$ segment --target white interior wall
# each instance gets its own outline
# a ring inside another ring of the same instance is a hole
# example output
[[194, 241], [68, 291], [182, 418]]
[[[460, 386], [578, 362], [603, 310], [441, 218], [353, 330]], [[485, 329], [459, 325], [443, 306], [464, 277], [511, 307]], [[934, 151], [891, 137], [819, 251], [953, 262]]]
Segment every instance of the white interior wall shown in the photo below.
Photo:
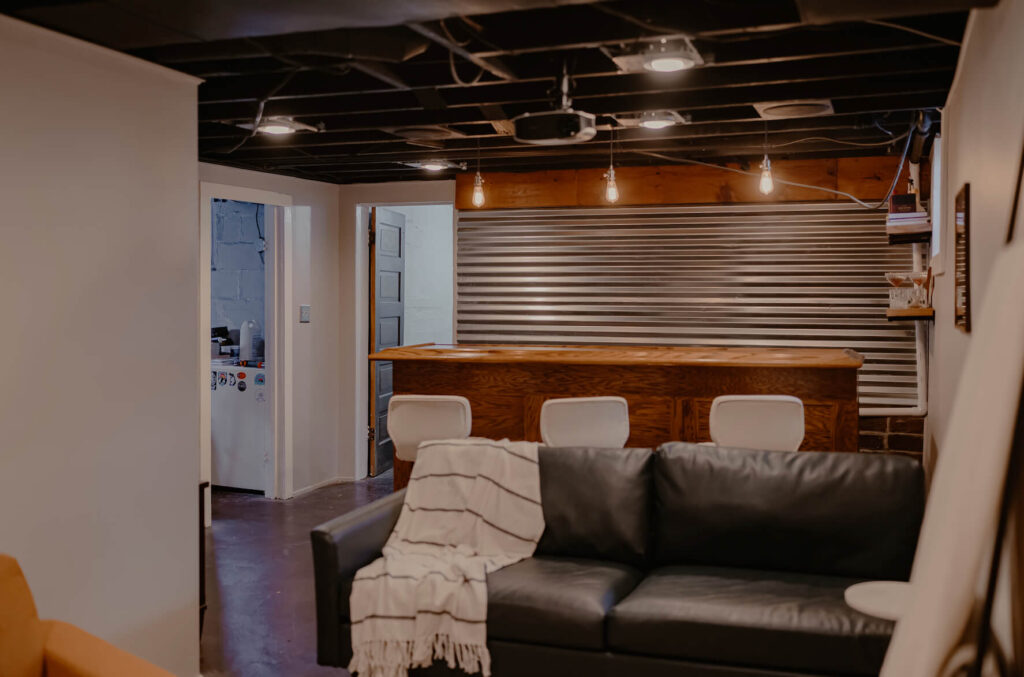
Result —
[[[330, 375], [339, 373], [341, 361], [341, 328], [339, 310], [342, 292], [338, 286], [338, 270], [351, 264], [339, 260], [338, 231], [338, 187], [330, 184], [203, 163], [199, 163], [199, 179], [204, 182], [268, 191], [290, 196], [292, 200], [292, 296], [285, 321], [292, 323], [293, 461], [292, 485], [295, 493], [348, 476], [339, 464], [342, 422], [346, 419], [340, 408], [341, 383]], [[298, 318], [299, 304], [311, 305], [311, 323], [299, 324]]]
[[[944, 232], [940, 252], [944, 272], [936, 278], [934, 301], [936, 312], [930, 355], [928, 435], [926, 446], [938, 450], [939, 456], [970, 336], [953, 327], [954, 249], [951, 225], [954, 199], [964, 183], [970, 182], [970, 266], [972, 313], [979, 313], [994, 258], [1004, 243], [1024, 133], [1024, 27], [1024, 2], [1005, 0], [992, 9], [972, 10], [955, 81], [943, 112], [942, 125], [946, 186], [944, 193]], [[1024, 224], [1018, 223], [1018, 237], [1024, 237]]]
[[5, 214], [0, 224], [0, 309], [5, 320], [0, 349], [0, 547], [20, 560], [42, 616], [71, 622], [184, 677], [198, 675], [198, 565], [199, 398], [197, 388], [198, 279], [196, 79], [0, 15], [0, 199]]
[[347, 328], [341, 335], [341, 349], [340, 382], [344, 385], [341, 394], [338, 419], [341, 426], [340, 475], [349, 479], [366, 477], [368, 461], [366, 432], [368, 420], [368, 242], [364, 224], [359, 222], [359, 206], [369, 204], [434, 203], [455, 203], [455, 184], [454, 180], [338, 185], [339, 207], [340, 286], [342, 293], [340, 309], [342, 326]]
[[[953, 237], [952, 228], [955, 197], [964, 183], [970, 182], [970, 274], [972, 323], [979, 315], [994, 261], [1005, 241], [1024, 138], [1024, 40], [1024, 1], [1004, 0], [992, 9], [972, 10], [960, 57], [956, 78], [944, 109], [942, 122], [945, 181], [943, 240], [939, 247], [943, 273], [937, 277], [934, 298], [936, 316], [930, 355], [929, 386], [929, 408], [926, 446], [942, 463], [942, 448], [971, 335], [963, 333], [953, 326], [954, 290]], [[1008, 577], [1013, 563], [1007, 551], [1016, 545], [1012, 540], [1006, 546], [993, 616], [995, 632], [1012, 655], [1012, 604], [1021, 604], [1012, 594]], [[1015, 238], [1024, 238], [1024, 209], [1018, 212]], [[987, 564], [978, 591], [987, 575]]]
[[405, 264], [406, 290], [404, 305], [404, 345], [412, 345], [427, 343], [449, 344], [453, 342], [454, 281], [454, 242], [453, 238], [454, 218], [454, 206], [450, 205], [399, 205], [386, 207], [406, 215], [406, 241]]

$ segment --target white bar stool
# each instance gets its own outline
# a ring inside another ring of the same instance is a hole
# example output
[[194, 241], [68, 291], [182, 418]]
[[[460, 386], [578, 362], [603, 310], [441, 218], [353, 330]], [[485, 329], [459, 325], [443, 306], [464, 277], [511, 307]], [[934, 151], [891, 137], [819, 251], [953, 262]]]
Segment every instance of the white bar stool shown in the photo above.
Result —
[[442, 395], [393, 395], [389, 402], [387, 427], [388, 433], [394, 444], [395, 458], [411, 463], [415, 461], [419, 444], [424, 441], [431, 440], [467, 438], [470, 434], [472, 421], [470, 403], [465, 397]]
[[798, 451], [805, 434], [803, 403], [799, 398], [785, 395], [728, 395], [716, 397], [711, 405], [709, 426], [712, 439], [716, 445], [722, 446], [779, 451]]
[[611, 448], [623, 448], [629, 436], [629, 418], [627, 401], [621, 397], [600, 397], [546, 399], [542, 406], [540, 416], [540, 428], [542, 440], [547, 447], [559, 447], [588, 446]]

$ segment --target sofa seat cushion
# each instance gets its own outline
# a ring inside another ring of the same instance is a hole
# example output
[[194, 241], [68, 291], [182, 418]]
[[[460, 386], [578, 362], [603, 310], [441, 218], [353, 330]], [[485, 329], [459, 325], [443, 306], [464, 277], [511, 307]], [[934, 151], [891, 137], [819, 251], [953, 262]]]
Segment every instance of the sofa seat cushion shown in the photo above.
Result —
[[634, 589], [643, 576], [641, 572], [627, 565], [574, 558], [534, 557], [494, 572], [487, 577], [488, 596], [487, 629], [489, 638], [582, 649], [605, 649], [605, 618], [608, 611]]
[[670, 566], [651, 571], [636, 589], [610, 611], [608, 625], [608, 644], [611, 651], [788, 670], [847, 675], [876, 675], [880, 669], [893, 627], [891, 622], [861, 614], [844, 604], [844, 589], [860, 579], [714, 567]]

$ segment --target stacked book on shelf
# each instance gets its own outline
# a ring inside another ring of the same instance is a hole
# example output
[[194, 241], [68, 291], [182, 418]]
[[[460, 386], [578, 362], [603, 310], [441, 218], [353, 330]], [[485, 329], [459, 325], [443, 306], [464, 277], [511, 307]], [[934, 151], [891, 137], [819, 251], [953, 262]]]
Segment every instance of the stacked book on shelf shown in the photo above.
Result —
[[926, 242], [930, 237], [932, 228], [929, 212], [920, 210], [915, 193], [905, 195], [895, 195], [891, 197], [886, 225], [886, 230], [890, 244], [898, 244], [912, 242]]

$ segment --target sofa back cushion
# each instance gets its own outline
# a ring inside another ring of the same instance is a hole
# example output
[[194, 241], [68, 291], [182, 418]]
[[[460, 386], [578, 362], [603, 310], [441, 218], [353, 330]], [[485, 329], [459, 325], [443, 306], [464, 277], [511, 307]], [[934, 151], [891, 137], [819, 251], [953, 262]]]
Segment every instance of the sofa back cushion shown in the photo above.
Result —
[[894, 455], [822, 452], [774, 452], [672, 443], [661, 446], [654, 458], [655, 509], [655, 561], [659, 564], [702, 564], [882, 579], [908, 579], [924, 510], [924, 476], [918, 461]]
[[639, 448], [615, 449], [586, 447], [554, 448], [541, 446], [539, 450], [540, 485], [545, 523], [545, 530], [536, 548], [536, 554], [608, 560], [642, 567], [648, 557], [652, 497], [651, 474], [652, 449]]

